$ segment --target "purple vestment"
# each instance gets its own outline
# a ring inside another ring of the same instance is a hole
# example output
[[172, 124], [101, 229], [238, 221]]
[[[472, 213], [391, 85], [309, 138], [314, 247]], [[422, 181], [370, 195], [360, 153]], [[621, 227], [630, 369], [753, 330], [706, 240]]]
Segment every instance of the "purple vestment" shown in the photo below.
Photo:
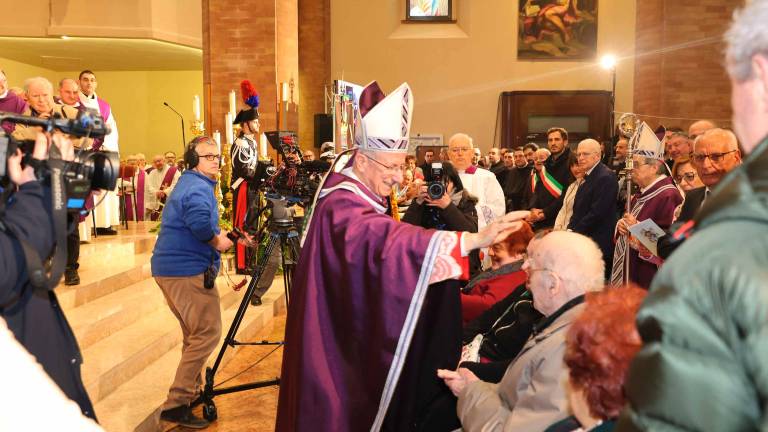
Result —
[[[28, 103], [9, 90], [4, 98], [0, 98], [0, 112], [22, 114], [27, 108], [27, 104]], [[15, 124], [11, 122], [3, 122], [2, 126], [6, 133], [11, 134], [15, 128]]]
[[[406, 356], [415, 361], [409, 347], [425, 301], [428, 284], [434, 272], [443, 273], [445, 263], [438, 258], [441, 252], [456, 247], [459, 237], [453, 232], [429, 230], [395, 221], [385, 213], [386, 202], [372, 193], [361, 183], [342, 174], [330, 173], [314, 207], [294, 279], [286, 326], [286, 342], [281, 377], [277, 424], [277, 431], [363, 431], [380, 429], [401, 375]], [[458, 306], [458, 290], [454, 288], [453, 292]]]
[[[675, 209], [682, 203], [683, 199], [679, 191], [674, 185], [671, 178], [666, 177], [656, 183], [643, 193], [634, 195], [631, 201], [633, 214], [639, 223], [649, 218], [665, 231], [669, 229], [673, 219]], [[641, 258], [637, 250], [631, 248], [625, 253], [629, 253], [629, 280], [643, 288], [648, 289], [658, 269], [658, 265], [654, 262]], [[620, 258], [622, 246], [620, 241], [617, 245], [614, 257], [612, 282], [616, 282], [617, 271], [623, 268], [623, 259]]]

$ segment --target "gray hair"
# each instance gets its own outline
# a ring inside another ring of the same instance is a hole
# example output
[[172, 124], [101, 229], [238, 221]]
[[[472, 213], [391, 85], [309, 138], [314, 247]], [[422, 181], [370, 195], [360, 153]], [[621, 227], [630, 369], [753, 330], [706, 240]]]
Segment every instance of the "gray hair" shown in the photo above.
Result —
[[535, 252], [537, 264], [556, 273], [563, 283], [569, 298], [573, 298], [579, 295], [600, 290], [604, 287], [605, 265], [601, 251], [593, 240], [581, 234], [565, 231], [553, 231], [542, 238], [536, 246]]
[[473, 139], [468, 135], [464, 133], [457, 133], [453, 135], [452, 135], [449, 140], [448, 142], [449, 144], [455, 140], [462, 140], [467, 141], [470, 147], [474, 148], [473, 141]]
[[738, 141], [736, 135], [731, 131], [727, 129], [718, 128], [714, 128], [708, 130], [695, 138], [692, 149], [694, 152], [697, 144], [703, 139], [708, 139], [716, 136], [727, 143], [728, 150], [738, 150]]
[[755, 55], [762, 55], [768, 58], [768, 27], [766, 23], [768, 19], [768, 1], [760, 0], [754, 0], [746, 3], [744, 7], [734, 12], [732, 25], [725, 34], [726, 44], [726, 67], [731, 78], [737, 81], [742, 82], [753, 78], [753, 72], [751, 61]]
[[43, 77], [34, 77], [26, 79], [23, 86], [25, 93], [29, 93], [29, 89], [31, 85], [36, 84], [41, 85], [45, 87], [50, 91], [51, 95], [53, 94], [53, 86], [49, 80]]

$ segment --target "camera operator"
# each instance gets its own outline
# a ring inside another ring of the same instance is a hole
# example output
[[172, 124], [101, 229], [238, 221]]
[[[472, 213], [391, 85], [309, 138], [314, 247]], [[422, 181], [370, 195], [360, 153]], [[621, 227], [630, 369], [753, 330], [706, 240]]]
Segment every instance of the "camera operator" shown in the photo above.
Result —
[[[37, 180], [34, 166], [48, 158], [48, 141], [46, 135], [37, 132], [31, 162], [22, 168], [22, 154], [19, 150], [8, 158], [7, 171], [12, 187], [16, 188], [15, 193], [4, 202], [4, 214], [0, 214], [0, 248], [3, 257], [0, 269], [0, 313], [19, 342], [34, 356], [65, 395], [77, 403], [85, 416], [95, 419], [95, 414], [80, 375], [81, 356], [77, 342], [53, 291], [33, 286], [30, 277], [27, 258], [35, 254], [42, 259], [50, 256], [55, 247], [53, 213], [50, 187]], [[65, 135], [55, 134], [51, 140], [59, 149], [64, 160], [74, 160], [74, 150], [71, 142]]]
[[152, 274], [163, 293], [172, 312], [179, 321], [183, 334], [182, 356], [166, 401], [162, 407], [161, 420], [193, 428], [205, 428], [209, 422], [192, 414], [190, 404], [196, 397], [201, 381], [201, 370], [209, 356], [217, 345], [221, 335], [221, 318], [219, 294], [215, 287], [215, 280], [220, 264], [220, 252], [228, 250], [234, 243], [219, 226], [219, 213], [214, 191], [220, 166], [221, 155], [216, 143], [207, 136], [198, 136], [190, 142], [184, 156], [186, 167], [164, 208], [160, 231], [151, 260]]
[[[453, 166], [450, 162], [442, 162], [441, 172], [433, 165], [425, 175], [426, 185], [420, 186], [418, 197], [411, 203], [401, 221], [414, 225], [441, 230], [474, 232], [478, 232], [478, 216], [476, 208], [477, 198], [471, 195], [464, 188], [457, 170]], [[482, 270], [478, 251], [472, 251], [470, 255], [470, 279]], [[441, 182], [444, 186], [444, 194], [439, 198], [430, 198], [428, 188], [434, 182]]]

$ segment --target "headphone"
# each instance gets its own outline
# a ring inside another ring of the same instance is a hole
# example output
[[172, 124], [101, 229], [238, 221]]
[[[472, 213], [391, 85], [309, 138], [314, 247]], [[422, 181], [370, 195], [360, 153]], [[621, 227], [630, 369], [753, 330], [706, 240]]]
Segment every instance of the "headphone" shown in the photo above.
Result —
[[[194, 169], [199, 163], [199, 156], [196, 151], [196, 147], [201, 144], [216, 144], [210, 137], [206, 136], [197, 136], [189, 143], [185, 151], [184, 156], [184, 160], [186, 169]], [[219, 168], [222, 163], [222, 159], [220, 156], [219, 161]]]

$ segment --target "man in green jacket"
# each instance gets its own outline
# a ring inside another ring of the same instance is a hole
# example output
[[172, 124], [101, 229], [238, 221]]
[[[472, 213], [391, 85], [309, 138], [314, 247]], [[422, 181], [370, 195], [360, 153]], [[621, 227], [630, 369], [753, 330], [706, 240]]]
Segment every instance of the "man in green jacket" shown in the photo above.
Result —
[[[629, 406], [622, 415], [616, 430], [734, 431], [767, 430], [766, 402], [768, 395], [768, 120], [768, 7], [768, 0], [752, 0], [737, 14], [727, 35], [726, 65], [732, 82], [733, 125], [747, 158], [742, 166], [732, 171], [719, 183], [694, 220], [693, 234], [666, 262], [654, 280], [649, 294], [638, 314], [638, 328], [645, 344], [633, 362], [626, 385]], [[712, 160], [722, 155], [709, 154]]]

